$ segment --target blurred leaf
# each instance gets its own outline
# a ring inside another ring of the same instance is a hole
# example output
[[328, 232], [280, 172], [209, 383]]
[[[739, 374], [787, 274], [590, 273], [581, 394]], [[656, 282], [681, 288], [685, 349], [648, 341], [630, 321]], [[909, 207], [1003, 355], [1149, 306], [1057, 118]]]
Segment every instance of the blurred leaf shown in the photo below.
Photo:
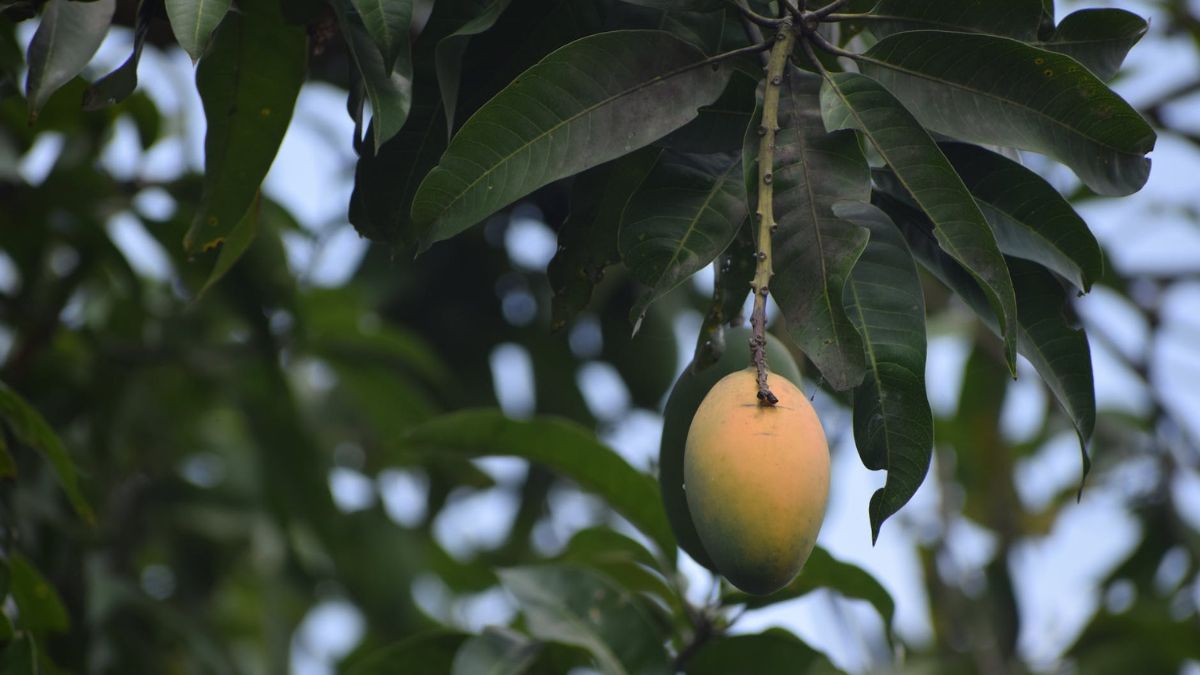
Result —
[[[820, 77], [791, 68], [780, 95], [779, 130], [776, 140], [774, 176], [774, 207], [779, 229], [773, 238], [774, 251], [770, 289], [786, 320], [790, 333], [834, 389], [845, 390], [862, 383], [865, 371], [863, 341], [845, 311], [842, 300], [846, 280], [868, 240], [868, 230], [838, 218], [831, 207], [838, 201], [867, 201], [870, 191], [870, 173], [854, 131], [827, 133], [821, 118]], [[760, 137], [756, 134], [747, 136], [757, 149]]]
[[729, 245], [747, 214], [747, 205], [742, 196], [740, 164], [734, 154], [690, 155], [664, 150], [656, 164], [630, 198], [621, 217], [619, 244], [622, 260], [636, 278], [650, 287], [634, 304], [630, 316], [637, 331], [649, 305], [708, 264]]
[[684, 672], [688, 675], [758, 675], [766, 673], [787, 673], [799, 675], [824, 662], [825, 658], [791, 633], [778, 627], [759, 634], [724, 636], [707, 643], [690, 659], [685, 663]]
[[894, 33], [913, 30], [932, 30], [989, 33], [1027, 41], [1035, 40], [1042, 13], [1042, 0], [1006, 0], [1000, 3], [993, 0], [925, 0], [919, 3], [908, 0], [881, 0], [870, 13], [879, 19], [870, 21], [871, 32], [881, 39]]
[[183, 244], [190, 255], [211, 249], [224, 240], [243, 219], [273, 161], [290, 121], [296, 98], [306, 73], [307, 43], [305, 28], [284, 24], [276, 1], [257, 0], [240, 4], [241, 11], [228, 14], [217, 31], [213, 47], [200, 62], [196, 75], [196, 85], [201, 97], [207, 122], [204, 185], [199, 207]]
[[[4, 642], [8, 642], [12, 640], [15, 634], [15, 630], [12, 621], [7, 614], [0, 613], [0, 641]], [[0, 672], [7, 673], [12, 671], [0, 669]], [[0, 656], [0, 663], [3, 663], [3, 658]]]
[[665, 10], [699, 12], [706, 12], [715, 11], [723, 7], [726, 0], [623, 0], [630, 4]]
[[18, 611], [17, 625], [26, 630], [39, 631], [67, 631], [70, 622], [67, 611], [57, 591], [27, 559], [19, 553], [13, 553], [9, 559], [9, 567], [11, 574], [11, 592]]
[[665, 675], [670, 672], [667, 655], [663, 645], [664, 638], [648, 613], [638, 605], [635, 597], [600, 574], [580, 567], [564, 565], [545, 565], [507, 569], [500, 572], [502, 585], [517, 599], [532, 634], [540, 639], [583, 647], [595, 657], [600, 671], [608, 675]]
[[[742, 326], [744, 321], [743, 310], [750, 291], [750, 286], [756, 267], [756, 251], [752, 229], [752, 219], [748, 218], [740, 227], [736, 236], [718, 260], [716, 271], [715, 292], [719, 295], [720, 305], [720, 319], [728, 326]], [[714, 301], [719, 299], [714, 295]]]
[[[0, 431], [0, 478], [15, 478], [17, 475], [17, 467], [13, 458], [8, 448], [4, 434]], [[3, 597], [3, 593], [0, 593], [0, 597]]]
[[674, 560], [676, 545], [659, 503], [658, 489], [653, 478], [639, 472], [612, 450], [598, 442], [591, 431], [568, 421], [549, 418], [521, 421], [507, 419], [501, 412], [492, 410], [470, 410], [441, 416], [412, 429], [399, 440], [399, 448], [420, 448], [443, 453], [452, 453], [466, 457], [493, 456], [514, 456], [540, 463], [576, 481], [581, 487], [602, 497], [618, 512], [649, 536], [668, 560]]
[[705, 60], [699, 51], [667, 33], [656, 31], [616, 31], [585, 37], [550, 54], [485, 104], [456, 134], [438, 166], [423, 181], [413, 201], [413, 220], [422, 232], [423, 247], [456, 234], [539, 187], [633, 151], [684, 125], [696, 116], [696, 108], [713, 102], [723, 90], [729, 74], [728, 67], [698, 67]]
[[[347, 48], [357, 68], [371, 104], [372, 115], [370, 128], [373, 132], [373, 151], [378, 154], [383, 144], [396, 135], [406, 123], [412, 102], [412, 64], [405, 48], [401, 58], [390, 64], [360, 17], [350, 6], [349, 1], [378, 3], [385, 0], [337, 0], [334, 4]], [[411, 19], [411, 3], [408, 10]], [[407, 28], [404, 36], [407, 41]]]
[[[384, 70], [411, 74], [412, 68], [409, 59], [409, 47], [414, 0], [351, 0], [363, 24], [382, 55]], [[400, 57], [404, 57], [405, 63], [401, 65], [397, 62]]]
[[595, 527], [582, 530], [573, 536], [558, 561], [586, 565], [605, 574], [628, 590], [653, 594], [667, 606], [681, 614], [684, 612], [684, 601], [659, 572], [660, 566], [651, 553], [636, 541], [607, 527]]
[[1066, 54], [1085, 66], [1101, 80], [1110, 80], [1116, 75], [1129, 51], [1147, 32], [1149, 27], [1146, 21], [1136, 14], [1116, 8], [1090, 8], [1074, 12], [1065, 17], [1046, 41], [1034, 44], [1039, 48]]
[[345, 675], [396, 675], [400, 673], [450, 673], [456, 652], [468, 637], [462, 633], [446, 630], [434, 630], [413, 635], [398, 643], [372, 652], [347, 664], [341, 671]]
[[751, 595], [736, 590], [721, 596], [722, 605], [743, 605], [749, 610], [756, 609], [798, 598], [818, 589], [825, 588], [850, 599], [865, 600], [877, 610], [890, 632], [894, 616], [894, 602], [887, 590], [869, 573], [857, 566], [834, 559], [824, 548], [817, 545], [797, 577], [785, 587], [769, 595]]
[[450, 675], [523, 675], [536, 660], [542, 645], [527, 638], [519, 633], [500, 627], [488, 627], [479, 635], [474, 636], [465, 641], [456, 654], [450, 671]]
[[165, 7], [173, 33], [180, 45], [190, 56], [193, 62], [199, 61], [212, 39], [212, 35], [225, 16], [231, 4], [231, 0], [165, 0]]
[[222, 243], [214, 266], [206, 281], [197, 293], [195, 300], [199, 301], [215, 284], [219, 282], [241, 257], [253, 242], [258, 231], [260, 218], [263, 210], [261, 194], [258, 194], [250, 208]]
[[37, 647], [32, 636], [24, 633], [5, 646], [0, 657], [0, 673], [7, 675], [39, 675], [43, 672], [40, 667]]
[[138, 84], [138, 66], [146, 38], [149, 32], [150, 24], [155, 15], [156, 7], [154, 1], [139, 0], [135, 23], [133, 51], [124, 63], [115, 70], [89, 86], [84, 95], [83, 109], [88, 111], [97, 110], [123, 101], [133, 94]]
[[852, 73], [836, 73], [827, 77], [821, 93], [823, 115], [828, 128], [857, 128], [864, 133], [915, 200], [936, 226], [934, 231], [939, 247], [965, 268], [980, 285], [1000, 320], [1010, 370], [1015, 371], [1016, 323], [1017, 317], [1015, 295], [1005, 262], [984, 215], [941, 151], [918, 122], [887, 90], [868, 77]]
[[570, 214], [558, 232], [558, 250], [548, 266], [547, 277], [554, 294], [552, 302], [552, 330], [561, 330], [589, 305], [595, 286], [602, 280], [606, 268], [620, 260], [618, 237], [621, 215], [630, 198], [657, 162], [661, 148], [647, 147], [586, 171], [576, 177], [571, 190]]
[[95, 520], [94, 514], [82, 492], [74, 461], [54, 431], [38, 411], [4, 383], [0, 382], [0, 418], [5, 422], [17, 441], [41, 453], [51, 464], [63, 489], [76, 512], [84, 521], [90, 524]]
[[1072, 58], [994, 36], [923, 31], [896, 34], [879, 42], [858, 59], [864, 74], [874, 78], [895, 95], [926, 128], [969, 142], [1015, 147], [1042, 153], [1069, 166], [1092, 189], [1104, 195], [1126, 195], [1141, 189], [1149, 176], [1149, 162], [1145, 155], [1154, 148], [1156, 134], [1146, 121], [1127, 103]]
[[27, 59], [29, 68], [25, 88], [31, 120], [36, 120], [38, 114], [51, 95], [81, 72], [95, 53], [108, 31], [116, 6], [116, 0], [96, 0], [92, 2], [78, 2], [67, 0], [51, 0], [46, 6], [40, 22], [28, 49]]
[[464, 8], [470, 7], [473, 16], [453, 32], [439, 41], [435, 51], [435, 67], [448, 133], [453, 134], [456, 128], [457, 105], [462, 74], [463, 59], [472, 37], [489, 30], [508, 7], [510, 0], [474, 0], [468, 4], [464, 3]]
[[855, 267], [846, 288], [845, 306], [866, 344], [867, 375], [853, 393], [853, 425], [855, 441], [864, 466], [873, 470], [887, 469], [887, 483], [872, 495], [869, 508], [873, 542], [877, 541], [882, 523], [907, 503], [924, 481], [930, 465], [933, 446], [933, 421], [925, 384], [926, 333], [924, 296], [914, 261], [900, 232], [885, 214], [869, 204], [835, 204], [834, 211], [842, 219], [870, 229], [870, 241]]

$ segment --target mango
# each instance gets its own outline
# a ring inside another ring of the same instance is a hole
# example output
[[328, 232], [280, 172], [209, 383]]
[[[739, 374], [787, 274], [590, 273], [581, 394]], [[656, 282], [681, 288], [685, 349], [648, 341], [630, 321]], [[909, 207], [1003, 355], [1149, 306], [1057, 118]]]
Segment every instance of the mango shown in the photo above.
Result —
[[768, 374], [768, 385], [780, 401], [773, 407], [758, 404], [756, 372], [751, 368], [727, 375], [713, 387], [696, 412], [687, 437], [684, 468], [686, 498], [699, 538], [719, 573], [741, 590], [755, 594], [768, 594], [785, 586], [798, 574], [813, 548], [826, 511], [830, 479], [830, 459], [826, 437], [815, 411], [803, 393], [782, 376]]
[[[746, 368], [751, 364], [748, 344], [751, 334], [750, 328], [741, 327], [725, 330], [725, 350], [717, 362], [697, 371], [694, 364], [689, 364], [675, 382], [664, 409], [664, 422], [659, 454], [659, 479], [663, 503], [670, 524], [681, 548], [700, 564], [715, 572], [716, 568], [703, 547], [689, 511], [684, 489], [684, 462], [687, 437], [694, 416], [702, 401], [715, 384], [730, 373]], [[768, 333], [767, 338], [767, 358], [769, 366], [784, 377], [799, 386], [801, 381], [800, 372], [793, 358], [781, 341]]]

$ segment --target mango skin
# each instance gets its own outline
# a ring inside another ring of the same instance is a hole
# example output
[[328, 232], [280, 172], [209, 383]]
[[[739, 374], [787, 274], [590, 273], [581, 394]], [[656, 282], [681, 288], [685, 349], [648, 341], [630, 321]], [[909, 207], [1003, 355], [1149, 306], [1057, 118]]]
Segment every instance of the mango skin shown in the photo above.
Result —
[[[702, 401], [716, 383], [729, 374], [750, 366], [750, 353], [748, 345], [751, 334], [750, 328], [740, 327], [725, 330], [725, 350], [717, 362], [697, 372], [693, 372], [693, 365], [689, 364], [676, 381], [665, 406], [659, 460], [659, 477], [660, 489], [666, 514], [680, 547], [700, 564], [716, 573], [716, 567], [702, 545], [689, 510], [684, 488], [684, 461], [687, 437], [693, 418]], [[770, 367], [798, 386], [801, 382], [800, 372], [790, 353], [781, 341], [767, 333], [767, 359]]]
[[787, 585], [799, 572], [812, 550], [825, 515], [830, 481], [830, 458], [826, 439], [820, 421], [805, 395], [784, 378], [769, 373], [768, 384], [780, 401], [773, 407], [760, 406], [756, 399], [757, 383], [753, 368], [728, 375], [714, 386], [698, 409], [689, 430], [685, 458], [685, 481], [687, 502], [702, 543], [720, 573], [743, 592], [766, 595]]

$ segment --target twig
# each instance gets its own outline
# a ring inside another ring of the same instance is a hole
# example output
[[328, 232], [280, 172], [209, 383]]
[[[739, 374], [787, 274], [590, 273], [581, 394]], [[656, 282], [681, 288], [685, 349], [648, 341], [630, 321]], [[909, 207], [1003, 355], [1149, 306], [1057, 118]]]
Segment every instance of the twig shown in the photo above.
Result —
[[849, 0], [833, 0], [832, 2], [818, 9], [805, 13], [804, 18], [807, 22], [814, 20], [819, 21], [832, 14], [847, 4]]
[[[739, 10], [743, 10], [739, 14], [745, 34], [752, 43], [759, 44], [764, 42], [764, 37], [762, 32], [757, 24], [747, 16], [746, 12], [753, 14], [745, 0], [735, 0], [735, 3]], [[768, 58], [765, 53], [760, 53], [762, 64], [765, 68], [767, 64]]]
[[862, 55], [845, 50], [832, 44], [817, 32], [813, 31], [805, 34], [810, 39], [804, 42], [806, 45], [810, 41], [822, 50], [837, 56], [854, 59], [861, 59]]
[[[754, 12], [744, 0], [735, 0], [734, 4], [739, 11], [742, 19], [746, 20], [763, 27], [772, 28], [776, 28], [784, 22], [784, 18], [780, 17], [776, 18], [765, 16]], [[752, 38], [756, 42], [761, 40], [761, 34], [757, 40]]]

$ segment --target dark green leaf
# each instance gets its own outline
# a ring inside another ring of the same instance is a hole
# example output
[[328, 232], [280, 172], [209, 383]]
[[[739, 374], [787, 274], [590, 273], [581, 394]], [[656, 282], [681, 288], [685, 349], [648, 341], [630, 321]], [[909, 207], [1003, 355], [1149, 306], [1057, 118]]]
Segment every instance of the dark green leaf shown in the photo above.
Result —
[[0, 657], [0, 671], [6, 675], [38, 675], [42, 673], [39, 662], [37, 646], [32, 636], [28, 634], [23, 634], [5, 646]]
[[232, 268], [254, 241], [258, 231], [263, 207], [260, 194], [251, 207], [222, 243], [213, 268], [204, 284], [197, 293], [196, 298], [200, 299]]
[[1001, 37], [933, 31], [914, 31], [890, 36], [872, 47], [859, 61], [864, 73], [879, 81], [908, 107], [925, 128], [966, 141], [1013, 147], [1043, 153], [1069, 166], [1091, 189], [1106, 195], [1125, 195], [1140, 189], [1148, 179], [1150, 162], [1145, 155], [1154, 148], [1156, 133], [1131, 106], [1072, 58]]
[[714, 296], [714, 301], [720, 301], [719, 313], [721, 322], [730, 326], [742, 326], [744, 320], [743, 311], [756, 267], [756, 249], [752, 232], [752, 220], [748, 219], [739, 229], [738, 234], [718, 260], [719, 264], [716, 270], [716, 291], [719, 297]]
[[69, 628], [69, 619], [67, 611], [55, 589], [33, 565], [25, 557], [15, 552], [9, 559], [11, 575], [11, 592], [18, 611], [17, 625], [26, 630], [41, 631], [45, 630], [64, 631]]
[[0, 381], [0, 418], [8, 427], [17, 441], [38, 451], [49, 461], [55, 472], [61, 485], [73, 507], [80, 517], [89, 523], [93, 522], [94, 514], [81, 489], [75, 464], [69, 453], [51, 427], [39, 413], [17, 393]]
[[784, 588], [765, 596], [748, 594], [738, 591], [727, 594], [721, 599], [723, 605], [743, 605], [748, 609], [755, 609], [801, 597], [815, 590], [823, 588], [831, 590], [851, 599], [866, 600], [876, 609], [890, 630], [894, 616], [894, 602], [885, 588], [869, 573], [857, 566], [837, 560], [821, 547], [816, 546], [799, 575]]
[[232, 0], [165, 0], [165, 7], [172, 30], [180, 46], [187, 52], [194, 62], [199, 60], [206, 50], [212, 38], [213, 33], [224, 17], [229, 9]]
[[658, 491], [654, 479], [637, 471], [612, 450], [598, 442], [591, 431], [568, 421], [549, 418], [521, 421], [507, 419], [499, 411], [475, 410], [444, 415], [413, 429], [400, 439], [400, 447], [421, 448], [468, 457], [495, 455], [519, 457], [542, 464], [574, 480], [583, 488], [603, 497], [615, 510], [648, 535], [660, 548], [666, 558], [674, 559], [675, 542], [659, 503]]
[[1015, 373], [1016, 319], [1016, 302], [1007, 267], [986, 219], [971, 195], [941, 151], [913, 116], [885, 89], [869, 77], [850, 72], [829, 75], [821, 92], [822, 110], [827, 127], [831, 129], [856, 128], [864, 133], [922, 209], [936, 225], [935, 232], [939, 246], [968, 270], [986, 292], [989, 303], [1000, 318], [1009, 366]]
[[589, 304], [595, 285], [602, 279], [606, 268], [620, 260], [618, 243], [621, 215], [630, 198], [656, 163], [662, 150], [656, 147], [648, 147], [580, 174], [572, 187], [570, 213], [558, 234], [558, 249], [547, 270], [548, 279], [554, 294], [552, 302], [552, 329], [561, 329]]
[[1139, 16], [1124, 10], [1112, 8], [1092, 8], [1074, 12], [1065, 17], [1047, 41], [1035, 44], [1039, 47], [1071, 56], [1090, 70], [1101, 80], [1109, 80], [1116, 75], [1129, 51], [1148, 31], [1148, 23]]
[[[402, 73], [411, 73], [411, 64], [407, 63], [409, 56], [409, 48], [414, 0], [351, 0], [366, 30], [383, 56], [383, 67], [385, 71], [395, 70]], [[402, 56], [406, 63], [401, 66], [397, 62]]]
[[52, 94], [80, 73], [95, 53], [108, 31], [116, 6], [115, 0], [98, 0], [86, 3], [67, 0], [51, 0], [46, 6], [40, 22], [28, 49], [27, 61], [29, 67], [25, 88], [31, 119], [36, 119], [38, 113]]
[[583, 530], [573, 535], [559, 561], [586, 565], [605, 574], [628, 590], [656, 595], [663, 603], [682, 614], [684, 610], [682, 599], [657, 570], [661, 567], [651, 553], [635, 540], [606, 527], [596, 527]]
[[[347, 4], [347, 0], [338, 0], [334, 4], [349, 53], [354, 61], [371, 105], [372, 116], [373, 144], [375, 153], [379, 153], [381, 146], [399, 132], [407, 120], [412, 102], [412, 64], [407, 52], [407, 42], [394, 62], [389, 63], [356, 12]], [[361, 2], [377, 2], [381, 0], [357, 0]]]
[[870, 30], [880, 39], [897, 32], [926, 29], [947, 31], [989, 33], [1027, 41], [1035, 40], [1042, 12], [1042, 0], [953, 0], [881, 0], [871, 14]]
[[[17, 467], [13, 458], [8, 449], [7, 442], [3, 433], [0, 433], [0, 478], [15, 478], [17, 475]], [[4, 597], [1, 593], [0, 597]]]
[[702, 53], [667, 33], [656, 31], [618, 31], [585, 37], [550, 54], [485, 104], [457, 133], [439, 164], [423, 181], [413, 202], [413, 220], [422, 231], [424, 245], [448, 238], [541, 186], [633, 151], [682, 126], [696, 116], [696, 109], [719, 98], [730, 72], [726, 66], [702, 66]]
[[435, 630], [414, 635], [396, 644], [377, 650], [351, 662], [344, 670], [344, 675], [395, 675], [399, 673], [450, 673], [456, 652], [467, 638], [464, 634], [446, 630]]
[[305, 73], [307, 46], [305, 27], [286, 25], [279, 14], [278, 3], [263, 0], [242, 4], [240, 12], [230, 13], [218, 29], [213, 47], [201, 61], [195, 79], [203, 103], [206, 120], [204, 187], [197, 214], [185, 238], [185, 249], [192, 254], [215, 247], [235, 228], [250, 208], [287, 129]]
[[817, 663], [825, 661], [824, 657], [788, 631], [774, 627], [761, 634], [725, 636], [710, 642], [701, 648], [685, 665], [684, 671], [689, 675], [759, 675], [767, 673], [805, 673]]
[[582, 647], [593, 655], [600, 670], [607, 675], [665, 675], [670, 672], [663, 636], [650, 615], [638, 602], [636, 596], [599, 574], [585, 568], [567, 565], [546, 565], [514, 568], [499, 572], [502, 584], [517, 599], [532, 634], [539, 639]]
[[853, 426], [856, 445], [864, 465], [871, 470], [887, 470], [886, 484], [872, 495], [869, 508], [873, 540], [877, 540], [882, 523], [906, 504], [925, 479], [931, 460], [933, 445], [933, 421], [925, 386], [926, 333], [924, 297], [914, 261], [900, 232], [883, 211], [867, 204], [840, 204], [834, 207], [839, 217], [870, 229], [870, 242], [855, 266], [845, 291], [846, 309], [866, 342], [867, 376], [853, 393]]
[[455, 656], [450, 673], [452, 675], [520, 675], [526, 672], [536, 660], [542, 645], [506, 628], [489, 627], [482, 634], [472, 637], [462, 644]]
[[[821, 78], [792, 68], [781, 94], [779, 110], [780, 130], [776, 138], [774, 178], [774, 207], [779, 229], [773, 239], [773, 272], [770, 288], [788, 324], [789, 331], [829, 384], [840, 391], [856, 386], [864, 377], [863, 342], [844, 311], [842, 297], [845, 281], [868, 240], [867, 230], [839, 219], [831, 207], [838, 201], [867, 201], [870, 195], [870, 172], [853, 130], [827, 133], [821, 118]], [[751, 135], [749, 141], [757, 146], [759, 136]]]
[[438, 42], [435, 52], [435, 66], [448, 132], [452, 134], [456, 128], [456, 119], [457, 105], [462, 74], [463, 59], [472, 37], [490, 29], [510, 4], [510, 0], [490, 0], [485, 4], [480, 4], [475, 15], [455, 31]]
[[123, 101], [133, 94], [137, 86], [138, 80], [137, 70], [144, 44], [150, 28], [150, 23], [154, 16], [155, 7], [153, 2], [148, 3], [143, 0], [139, 0], [135, 23], [134, 44], [132, 53], [123, 64], [115, 70], [89, 86], [84, 95], [83, 108], [90, 111], [99, 109]]
[[746, 130], [750, 124], [755, 111], [757, 80], [739, 72], [734, 72], [722, 96], [711, 105], [700, 108], [696, 119], [660, 140], [658, 145], [683, 152], [710, 153], [737, 152], [741, 150]]
[[1064, 277], [1085, 293], [1103, 273], [1103, 257], [1098, 243], [1086, 224], [1066, 200], [1045, 179], [1017, 162], [979, 147], [966, 144], [949, 143], [940, 146], [979, 204], [992, 227], [1000, 247], [1005, 254], [1037, 262]]
[[727, 0], [623, 0], [631, 4], [658, 9], [667, 10], [697, 12], [705, 12], [716, 11], [724, 6]]
[[619, 244], [622, 260], [636, 278], [651, 288], [632, 306], [631, 319], [639, 326], [649, 305], [708, 264], [728, 246], [748, 213], [742, 194], [740, 163], [734, 154], [692, 155], [664, 150], [656, 164], [629, 200], [621, 217]]

